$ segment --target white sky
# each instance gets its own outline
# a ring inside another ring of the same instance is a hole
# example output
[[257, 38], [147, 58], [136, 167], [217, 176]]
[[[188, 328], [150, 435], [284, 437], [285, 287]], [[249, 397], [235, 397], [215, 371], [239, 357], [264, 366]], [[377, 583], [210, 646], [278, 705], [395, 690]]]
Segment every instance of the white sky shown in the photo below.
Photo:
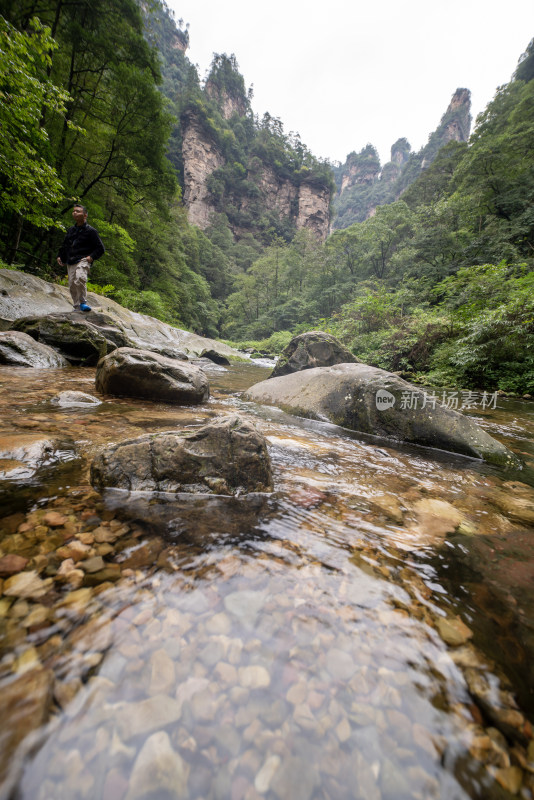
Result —
[[285, 132], [299, 132], [302, 140], [316, 156], [344, 162], [346, 155], [370, 142], [378, 149], [383, 164], [389, 160], [391, 143], [405, 135], [415, 151], [425, 144], [430, 133], [436, 128], [457, 86], [471, 89], [473, 121], [494, 95], [497, 87], [509, 81], [534, 32], [534, 4], [533, 0], [331, 0], [321, 3], [316, 0], [274, 0], [259, 3], [254, 0], [166, 0], [178, 19], [190, 24], [190, 47], [187, 54], [204, 78], [214, 52], [235, 55], [246, 84], [254, 86], [253, 111], [262, 115], [266, 111], [282, 120]]

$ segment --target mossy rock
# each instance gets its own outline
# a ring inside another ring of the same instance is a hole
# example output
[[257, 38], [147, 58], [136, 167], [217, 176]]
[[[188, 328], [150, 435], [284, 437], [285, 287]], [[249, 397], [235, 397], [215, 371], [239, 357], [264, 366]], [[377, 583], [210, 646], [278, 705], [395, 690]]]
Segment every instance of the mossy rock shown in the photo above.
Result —
[[13, 329], [23, 332], [31, 336], [34, 340], [52, 347], [63, 355], [71, 364], [79, 366], [93, 366], [108, 352], [109, 345], [104, 336], [91, 324], [82, 319], [74, 319], [68, 314], [55, 314], [42, 317], [26, 317], [18, 320], [13, 324]]
[[358, 359], [332, 335], [321, 331], [311, 331], [295, 336], [283, 351], [270, 377], [275, 378], [308, 369], [331, 366], [342, 363], [358, 363]]

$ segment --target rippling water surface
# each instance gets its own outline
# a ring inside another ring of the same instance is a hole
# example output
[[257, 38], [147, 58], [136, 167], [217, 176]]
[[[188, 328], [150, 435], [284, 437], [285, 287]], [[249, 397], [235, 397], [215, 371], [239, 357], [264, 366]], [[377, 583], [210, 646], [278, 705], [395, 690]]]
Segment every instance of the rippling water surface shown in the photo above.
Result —
[[[26, 800], [57, 798], [265, 800], [380, 800], [533, 797], [532, 680], [534, 567], [531, 470], [534, 459], [534, 415], [528, 402], [504, 400], [476, 420], [525, 459], [527, 470], [508, 476], [472, 460], [413, 447], [394, 447], [335, 427], [292, 418], [279, 411], [245, 402], [241, 391], [268, 375], [266, 368], [253, 366], [208, 367], [213, 397], [202, 407], [182, 408], [127, 399], [107, 399], [97, 408], [68, 410], [49, 402], [64, 388], [94, 392], [94, 369], [42, 370], [0, 368], [0, 438], [32, 432], [73, 437], [81, 457], [29, 492], [20, 492], [1, 524], [0, 557], [19, 554], [44, 584], [42, 594], [0, 598], [0, 695], [7, 699], [0, 744], [4, 757], [3, 796]], [[272, 496], [237, 499], [98, 494], [88, 484], [88, 468], [95, 453], [104, 445], [152, 431], [199, 426], [213, 416], [237, 412], [252, 419], [268, 440], [276, 488]]]

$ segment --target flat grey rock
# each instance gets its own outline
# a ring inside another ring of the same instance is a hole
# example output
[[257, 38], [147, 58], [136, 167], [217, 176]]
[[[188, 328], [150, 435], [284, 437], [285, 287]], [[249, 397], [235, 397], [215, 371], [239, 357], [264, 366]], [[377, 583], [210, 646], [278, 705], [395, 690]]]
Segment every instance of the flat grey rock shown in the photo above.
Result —
[[357, 431], [398, 441], [426, 446], [485, 460], [502, 466], [521, 467], [519, 459], [504, 446], [493, 438], [471, 419], [451, 409], [430, 403], [425, 392], [392, 373], [360, 363], [346, 363], [332, 366], [310, 369], [263, 381], [251, 387], [243, 396], [259, 403], [278, 406], [285, 411], [300, 416], [329, 422]]

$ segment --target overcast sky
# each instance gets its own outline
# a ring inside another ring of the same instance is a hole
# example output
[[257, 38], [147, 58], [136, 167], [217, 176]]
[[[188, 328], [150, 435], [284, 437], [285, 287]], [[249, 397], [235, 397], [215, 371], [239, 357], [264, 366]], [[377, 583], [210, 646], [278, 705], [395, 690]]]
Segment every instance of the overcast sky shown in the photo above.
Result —
[[282, 120], [286, 132], [295, 131], [316, 156], [344, 162], [346, 155], [370, 142], [377, 147], [383, 164], [389, 159], [391, 144], [404, 135], [415, 151], [421, 148], [437, 125], [457, 87], [471, 89], [473, 120], [485, 107], [499, 86], [508, 81], [534, 33], [534, 0], [332, 0], [327, 1], [275, 0], [258, 3], [253, 0], [167, 0], [177, 19], [190, 24], [190, 47], [187, 54], [204, 78], [214, 52], [235, 55], [246, 84], [254, 87], [253, 111], [261, 115], [266, 111]]

